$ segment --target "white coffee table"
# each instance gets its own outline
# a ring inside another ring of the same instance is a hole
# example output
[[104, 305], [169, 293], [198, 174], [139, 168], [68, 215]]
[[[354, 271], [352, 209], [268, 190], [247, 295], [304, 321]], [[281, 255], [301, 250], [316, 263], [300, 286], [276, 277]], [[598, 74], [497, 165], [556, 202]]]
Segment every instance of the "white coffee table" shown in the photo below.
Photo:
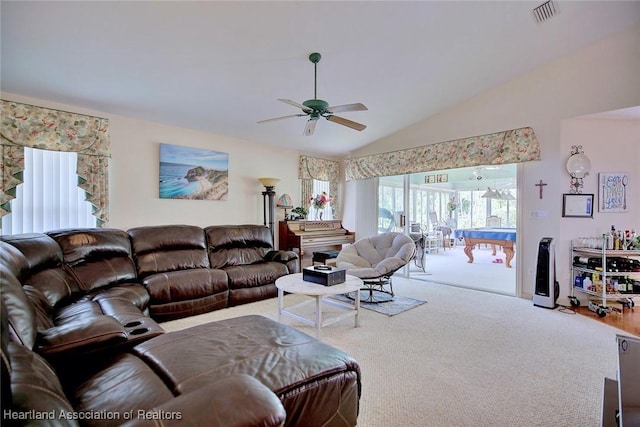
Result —
[[[316, 327], [317, 336], [320, 337], [321, 327], [329, 325], [352, 316], [355, 318], [355, 327], [359, 327], [360, 289], [363, 284], [362, 280], [354, 276], [346, 275], [346, 279], [344, 283], [330, 286], [326, 286], [311, 282], [304, 281], [301, 273], [297, 273], [284, 276], [277, 279], [275, 283], [278, 290], [278, 318], [280, 322], [283, 315], [293, 318], [303, 323]], [[289, 310], [304, 305], [314, 301], [309, 300], [284, 308], [284, 294], [285, 292], [310, 296], [315, 298], [316, 307], [315, 310], [315, 319], [310, 319]], [[323, 320], [322, 307], [323, 302], [347, 311], [345, 313]], [[356, 292], [356, 296], [352, 304], [329, 298], [332, 296], [349, 293]]]

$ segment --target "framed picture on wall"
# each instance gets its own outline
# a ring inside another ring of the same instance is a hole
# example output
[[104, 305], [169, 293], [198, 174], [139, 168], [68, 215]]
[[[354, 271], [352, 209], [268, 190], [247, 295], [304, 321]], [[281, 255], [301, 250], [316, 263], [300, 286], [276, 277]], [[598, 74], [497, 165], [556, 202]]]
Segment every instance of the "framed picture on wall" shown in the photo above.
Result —
[[593, 217], [594, 199], [594, 194], [563, 194], [563, 200], [562, 217], [578, 217], [591, 218]]
[[168, 144], [160, 143], [159, 170], [159, 198], [165, 199], [212, 200], [227, 200], [228, 194], [228, 173], [229, 157], [228, 153]]
[[437, 182], [440, 183], [444, 183], [448, 182], [448, 174], [438, 174], [437, 177]]
[[627, 172], [605, 172], [603, 173], [599, 173], [599, 195], [598, 204], [600, 212], [623, 212], [627, 211], [628, 202], [627, 204], [629, 178]]

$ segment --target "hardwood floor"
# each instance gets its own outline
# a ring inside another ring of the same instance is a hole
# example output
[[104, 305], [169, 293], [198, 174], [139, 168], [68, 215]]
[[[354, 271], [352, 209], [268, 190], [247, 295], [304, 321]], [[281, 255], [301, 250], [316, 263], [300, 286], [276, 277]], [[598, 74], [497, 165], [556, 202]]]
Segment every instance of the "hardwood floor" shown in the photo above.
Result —
[[600, 317], [594, 312], [589, 310], [587, 306], [573, 307], [580, 315], [586, 316], [598, 321], [608, 324], [633, 335], [640, 336], [640, 301], [637, 297], [635, 300], [635, 307], [631, 308], [624, 308], [622, 314], [612, 313], [607, 314], [605, 317]]

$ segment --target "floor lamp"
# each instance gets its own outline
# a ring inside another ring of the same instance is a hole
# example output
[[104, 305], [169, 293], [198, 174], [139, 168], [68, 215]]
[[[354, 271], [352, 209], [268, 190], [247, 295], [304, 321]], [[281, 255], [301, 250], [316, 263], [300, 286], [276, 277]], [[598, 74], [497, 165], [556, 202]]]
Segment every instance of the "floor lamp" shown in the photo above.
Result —
[[275, 189], [274, 191], [275, 186], [280, 180], [276, 178], [258, 178], [258, 181], [265, 187], [265, 191], [262, 192], [263, 198], [263, 205], [264, 225], [267, 226], [267, 206], [268, 208], [268, 222], [272, 237], [273, 244], [275, 245], [274, 231], [274, 227], [275, 207], [274, 203]]

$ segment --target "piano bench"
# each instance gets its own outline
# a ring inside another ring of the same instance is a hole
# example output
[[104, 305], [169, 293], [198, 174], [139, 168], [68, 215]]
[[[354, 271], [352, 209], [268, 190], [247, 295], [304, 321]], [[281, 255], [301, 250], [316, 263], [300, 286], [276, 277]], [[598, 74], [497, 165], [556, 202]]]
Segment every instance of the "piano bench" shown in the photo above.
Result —
[[338, 255], [340, 251], [336, 250], [330, 250], [328, 251], [322, 251], [314, 252], [312, 258], [312, 264], [314, 265], [318, 263], [329, 265], [335, 265], [335, 259]]

